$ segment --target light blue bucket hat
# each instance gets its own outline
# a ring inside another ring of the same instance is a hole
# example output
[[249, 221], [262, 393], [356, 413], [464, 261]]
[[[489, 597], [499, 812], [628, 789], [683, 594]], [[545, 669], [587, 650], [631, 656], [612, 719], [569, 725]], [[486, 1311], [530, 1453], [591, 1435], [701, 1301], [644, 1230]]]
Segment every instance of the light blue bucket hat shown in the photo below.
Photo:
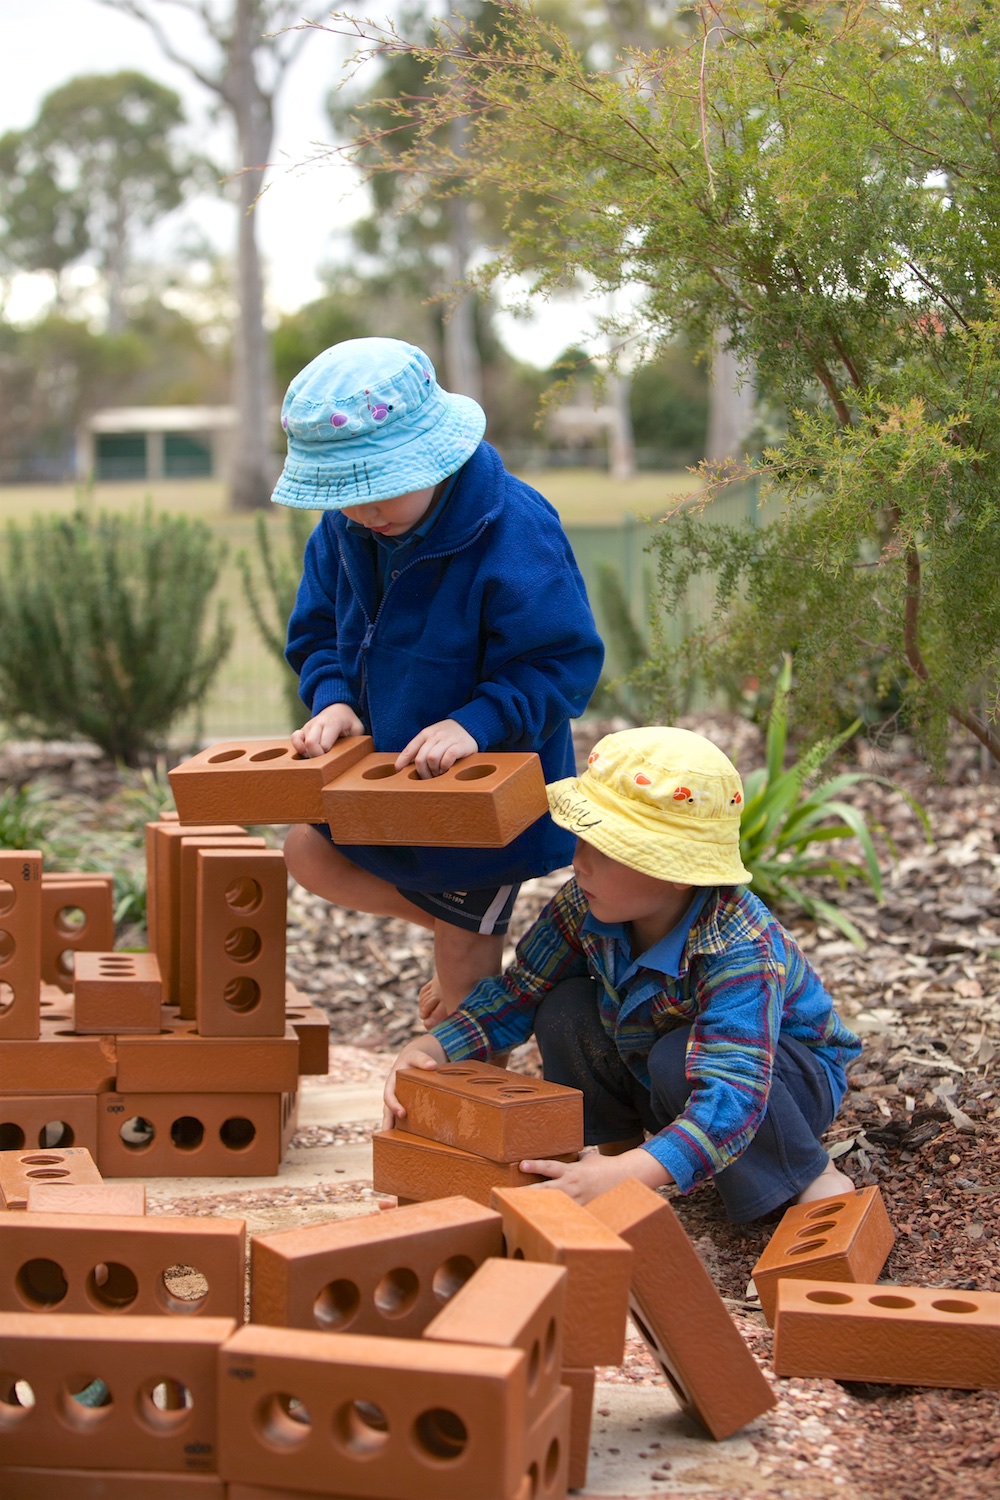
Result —
[[323, 352], [293, 379], [283, 402], [281, 422], [288, 439], [288, 457], [271, 499], [278, 504], [309, 509], [336, 509], [383, 500], [437, 485], [460, 468], [478, 447], [486, 427], [486, 414], [472, 398], [446, 392], [438, 385], [431, 360], [418, 348], [400, 340], [373, 337], [342, 341]]

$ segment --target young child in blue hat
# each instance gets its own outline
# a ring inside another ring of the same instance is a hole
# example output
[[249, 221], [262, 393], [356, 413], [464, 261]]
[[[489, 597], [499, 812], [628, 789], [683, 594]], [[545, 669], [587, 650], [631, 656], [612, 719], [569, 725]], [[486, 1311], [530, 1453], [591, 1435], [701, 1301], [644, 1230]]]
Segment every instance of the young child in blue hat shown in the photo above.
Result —
[[709, 739], [682, 729], [658, 727], [615, 732], [597, 743], [584, 772], [547, 787], [553, 821], [577, 836], [573, 878], [553, 898], [524, 939], [504, 977], [484, 979], [449, 1019], [405, 1045], [386, 1082], [384, 1128], [407, 1125], [394, 1086], [398, 1066], [432, 1067], [469, 1058], [488, 1059], [536, 1034], [547, 1079], [583, 1091], [585, 1142], [600, 1149], [573, 1163], [526, 1159], [521, 1166], [584, 1203], [629, 1176], [656, 1188], [673, 1182], [684, 1192], [712, 1178], [734, 1223], [748, 1222], [784, 1205], [853, 1191], [821, 1144], [846, 1090], [846, 1066], [861, 1046], [834, 1011], [832, 999], [792, 937], [745, 884], [751, 878], [740, 857], [742, 785], [733, 764]]
[[[482, 751], [538, 752], [547, 781], [574, 771], [570, 720], [585, 711], [604, 660], [584, 584], [557, 514], [542, 495], [507, 472], [496, 450], [483, 439], [486, 415], [474, 400], [442, 390], [426, 353], [398, 339], [362, 338], [337, 344], [313, 360], [291, 383], [281, 411], [289, 452], [273, 498], [279, 504], [325, 511], [309, 540], [285, 649], [310, 717], [291, 739], [299, 754], [324, 754], [340, 737], [369, 733], [377, 751], [397, 751], [396, 768], [412, 764], [422, 777], [441, 774], [460, 758]], [[511, 909], [520, 883], [569, 863], [574, 838], [545, 816], [503, 849], [335, 846], [326, 827], [295, 826], [285, 842], [287, 866], [300, 884], [339, 906], [408, 919], [434, 932], [434, 977], [420, 993], [420, 1014], [430, 1024], [445, 1018], [482, 977], [498, 973]]]

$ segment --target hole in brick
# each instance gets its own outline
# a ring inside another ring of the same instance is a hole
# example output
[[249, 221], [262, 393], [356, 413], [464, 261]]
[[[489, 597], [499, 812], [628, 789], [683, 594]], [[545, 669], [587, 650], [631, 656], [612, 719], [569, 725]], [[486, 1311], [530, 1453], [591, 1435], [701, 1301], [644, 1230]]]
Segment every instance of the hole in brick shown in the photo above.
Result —
[[228, 763], [241, 758], [246, 755], [246, 750], [242, 748], [238, 748], [218, 753], [208, 757], [208, 764], [219, 764]]
[[29, 1383], [13, 1371], [0, 1370], [0, 1430], [13, 1428], [24, 1419], [36, 1403], [34, 1392]]
[[544, 1485], [546, 1490], [551, 1489], [557, 1476], [559, 1466], [560, 1452], [558, 1438], [553, 1438], [547, 1450], [544, 1463]]
[[9, 881], [0, 878], [0, 915], [6, 914], [14, 905], [16, 898], [14, 887]]
[[478, 1076], [470, 1078], [468, 1087], [480, 1087], [497, 1089], [500, 1081], [494, 1078]]
[[89, 1298], [97, 1307], [111, 1311], [122, 1311], [131, 1305], [138, 1297], [138, 1281], [133, 1271], [122, 1263], [112, 1262], [97, 1264], [88, 1275], [86, 1287]]
[[545, 1333], [544, 1342], [543, 1363], [547, 1372], [552, 1368], [555, 1358], [557, 1342], [557, 1324], [555, 1319], [550, 1319]]
[[323, 1329], [335, 1329], [342, 1330], [347, 1327], [356, 1315], [360, 1305], [360, 1292], [358, 1286], [348, 1279], [339, 1279], [324, 1286], [315, 1300], [313, 1308], [314, 1318], [317, 1326]]
[[20, 1150], [25, 1144], [25, 1135], [23, 1129], [13, 1121], [0, 1122], [0, 1151]]
[[278, 746], [256, 752], [250, 756], [251, 763], [264, 763], [284, 757], [290, 757], [291, 746]]
[[375, 1403], [364, 1399], [359, 1399], [343, 1404], [333, 1418], [333, 1435], [342, 1447], [351, 1453], [361, 1457], [369, 1456], [376, 1453], [387, 1444], [389, 1436], [388, 1420], [382, 1408]]
[[192, 1393], [182, 1382], [172, 1377], [160, 1375], [144, 1382], [137, 1394], [137, 1405], [140, 1418], [146, 1426], [154, 1432], [171, 1432], [184, 1425], [194, 1404]]
[[833, 1203], [825, 1202], [812, 1210], [805, 1216], [808, 1219], [822, 1218], [835, 1213], [842, 1211], [846, 1205], [844, 1201]]
[[533, 1396], [537, 1388], [541, 1369], [541, 1351], [539, 1342], [536, 1338], [533, 1342], [529, 1353], [527, 1375], [527, 1388], [529, 1395]]
[[532, 1461], [528, 1468], [526, 1476], [528, 1481], [529, 1491], [529, 1500], [535, 1500], [538, 1494], [539, 1484], [539, 1472], [538, 1465]]
[[878, 1295], [868, 1298], [871, 1305], [888, 1309], [912, 1309], [917, 1304], [911, 1299], [893, 1295]]
[[667, 1356], [660, 1342], [646, 1324], [634, 1303], [630, 1300], [629, 1313], [641, 1336], [648, 1346], [661, 1370], [671, 1386], [682, 1405], [693, 1405], [690, 1395]]
[[807, 1293], [807, 1300], [826, 1305], [843, 1305], [851, 1303], [854, 1299], [850, 1295], [838, 1292], [824, 1290]]
[[797, 1232], [796, 1238], [799, 1239], [810, 1237], [819, 1234], [826, 1234], [833, 1230], [836, 1226], [833, 1221], [829, 1221], [813, 1225], [807, 1226]]
[[64, 1162], [65, 1158], [61, 1156], [34, 1153], [26, 1155], [21, 1158], [21, 1164], [27, 1166], [59, 1166]]
[[204, 1124], [194, 1116], [181, 1116], [172, 1122], [170, 1132], [172, 1142], [177, 1149], [183, 1151], [193, 1151], [201, 1145], [204, 1138]]
[[500, 1097], [504, 1098], [534, 1094], [538, 1091], [528, 1086], [511, 1086], [499, 1089]]
[[932, 1308], [946, 1313], [961, 1314], [975, 1313], [978, 1309], [976, 1304], [955, 1299], [944, 1299], [932, 1302]]
[[16, 950], [16, 943], [12, 934], [8, 931], [4, 929], [0, 929], [0, 964], [5, 964], [13, 957]]
[[223, 1004], [238, 1014], [248, 1013], [257, 1007], [261, 999], [261, 990], [259, 984], [249, 976], [240, 976], [226, 982], [223, 991]]
[[380, 1279], [375, 1289], [374, 1300], [376, 1308], [387, 1318], [396, 1318], [404, 1316], [414, 1304], [419, 1291], [419, 1280], [415, 1272], [407, 1267], [399, 1267], [392, 1270]]
[[256, 1128], [251, 1120], [244, 1117], [231, 1117], [223, 1122], [219, 1132], [220, 1141], [227, 1149], [238, 1151], [247, 1149], [253, 1142], [256, 1136]]
[[494, 774], [497, 769], [495, 765], [478, 765], [465, 768], [455, 772], [455, 780], [464, 782], [484, 779]]
[[469, 1257], [462, 1255], [452, 1256], [436, 1270], [432, 1283], [432, 1291], [439, 1301], [446, 1302], [469, 1280], [476, 1270], [476, 1265]]
[[90, 1372], [71, 1376], [64, 1382], [60, 1392], [60, 1403], [63, 1415], [71, 1425], [81, 1431], [91, 1430], [109, 1416], [113, 1403], [111, 1391], [100, 1377]]
[[787, 1253], [790, 1256], [799, 1256], [811, 1253], [820, 1249], [827, 1243], [825, 1239], [811, 1240], [803, 1244], [790, 1247]]
[[15, 1280], [16, 1288], [23, 1302], [30, 1307], [55, 1307], [64, 1299], [68, 1290], [68, 1284], [61, 1266], [50, 1259], [39, 1257], [26, 1262], [18, 1270]]
[[39, 1180], [50, 1181], [68, 1178], [71, 1174], [69, 1170], [65, 1168], [34, 1168], [25, 1175], [34, 1180]]
[[134, 959], [126, 954], [117, 955], [111, 954], [102, 956], [98, 962], [99, 970], [109, 973], [117, 971], [129, 971], [134, 970]]
[[57, 931], [68, 937], [77, 937], [85, 930], [87, 923], [87, 916], [85, 911], [78, 906], [68, 905], [59, 909], [56, 915], [55, 922]]
[[411, 769], [407, 774], [407, 779], [413, 781], [419, 781], [424, 779], [416, 769]]
[[156, 1135], [155, 1127], [152, 1122], [142, 1116], [134, 1116], [123, 1122], [119, 1129], [119, 1136], [124, 1146], [129, 1150], [138, 1151], [148, 1148], [152, 1143]]
[[275, 1447], [283, 1449], [295, 1448], [308, 1440], [312, 1426], [312, 1419], [304, 1402], [297, 1396], [280, 1391], [264, 1399], [258, 1408], [258, 1419], [263, 1437]]
[[209, 1291], [209, 1282], [200, 1270], [192, 1266], [176, 1264], [166, 1268], [161, 1275], [157, 1289], [158, 1298], [166, 1312], [178, 1314], [196, 1314], [205, 1301]]
[[260, 935], [254, 929], [247, 927], [233, 928], [225, 938], [223, 947], [226, 953], [234, 962], [244, 963], [251, 962], [259, 956], [262, 946]]
[[454, 1077], [464, 1077], [469, 1076], [472, 1070], [467, 1068], [452, 1066], [442, 1066], [436, 1070], [438, 1074]]
[[523, 1250], [518, 1246], [513, 1252], [510, 1258], [524, 1261], [525, 1257]]
[[374, 767], [362, 773], [362, 779], [369, 781], [375, 781], [389, 778], [397, 774], [393, 764], [386, 764], [380, 766]]
[[0, 979], [0, 1016], [4, 1015], [10, 1010], [14, 1003], [15, 998], [13, 985], [7, 983], [6, 979]]
[[230, 908], [241, 913], [253, 911], [260, 905], [263, 893], [259, 882], [248, 876], [240, 876], [233, 879], [225, 889], [225, 899]]
[[56, 965], [58, 971], [61, 975], [69, 977], [74, 974], [75, 966], [75, 952], [69, 948], [60, 952], [57, 958]]
[[460, 1457], [468, 1443], [467, 1427], [457, 1413], [445, 1408], [432, 1408], [421, 1414], [414, 1423], [414, 1435], [417, 1443], [428, 1456], [447, 1461], [452, 1461]]

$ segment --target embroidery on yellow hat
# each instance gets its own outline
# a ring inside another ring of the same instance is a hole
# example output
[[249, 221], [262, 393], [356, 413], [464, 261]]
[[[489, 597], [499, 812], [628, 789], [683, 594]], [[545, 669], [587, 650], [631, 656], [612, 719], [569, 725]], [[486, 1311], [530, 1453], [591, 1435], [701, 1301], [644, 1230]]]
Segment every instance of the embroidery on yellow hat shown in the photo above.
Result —
[[694, 885], [741, 885], [752, 879], [740, 860], [739, 845], [743, 790], [738, 772], [722, 751], [704, 736], [674, 727], [650, 727], [619, 732], [604, 737], [595, 747], [583, 774], [549, 784], [547, 789], [552, 819], [622, 864], [658, 878]]

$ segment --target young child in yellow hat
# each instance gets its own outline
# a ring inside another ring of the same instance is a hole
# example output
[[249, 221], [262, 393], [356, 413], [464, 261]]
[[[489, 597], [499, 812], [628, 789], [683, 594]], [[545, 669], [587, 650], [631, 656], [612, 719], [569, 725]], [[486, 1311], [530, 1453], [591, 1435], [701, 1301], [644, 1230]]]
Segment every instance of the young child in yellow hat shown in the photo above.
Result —
[[521, 943], [506, 974], [480, 982], [449, 1019], [404, 1046], [385, 1084], [385, 1129], [406, 1119], [395, 1093], [395, 1069], [499, 1054], [536, 1034], [547, 1079], [583, 1090], [586, 1144], [599, 1147], [576, 1162], [526, 1161], [520, 1165], [584, 1203], [630, 1175], [655, 1188], [674, 1182], [684, 1191], [713, 1178], [732, 1222], [744, 1223], [789, 1203], [822, 1198], [853, 1189], [820, 1144], [846, 1090], [845, 1066], [860, 1052], [860, 1043], [837, 1016], [831, 998], [794, 940], [747, 886], [739, 849], [742, 783], [730, 760], [705, 737], [678, 728], [644, 728], [612, 734], [597, 743], [584, 773], [548, 785], [552, 820], [577, 836], [573, 878], [550, 901]]

